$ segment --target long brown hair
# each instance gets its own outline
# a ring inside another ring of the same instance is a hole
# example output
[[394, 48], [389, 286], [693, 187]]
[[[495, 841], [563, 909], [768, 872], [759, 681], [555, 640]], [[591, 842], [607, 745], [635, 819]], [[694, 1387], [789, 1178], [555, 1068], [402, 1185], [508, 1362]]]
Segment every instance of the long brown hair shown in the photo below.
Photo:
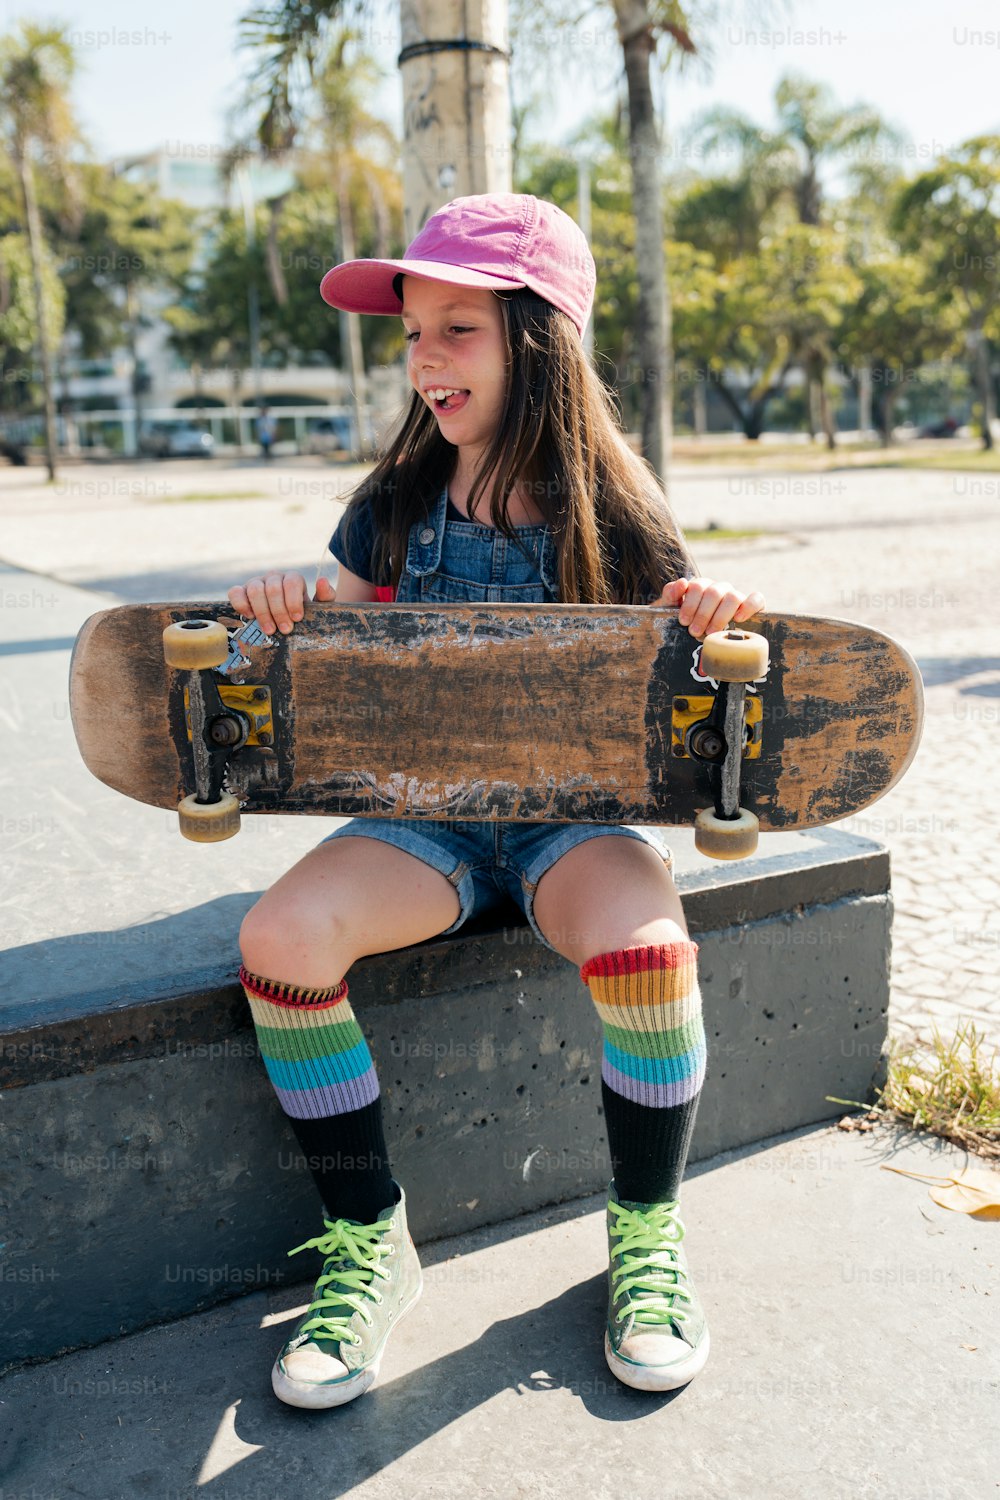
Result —
[[[619, 426], [612, 396], [593, 369], [571, 319], [527, 288], [499, 294], [510, 370], [500, 421], [473, 481], [467, 503], [471, 514], [491, 475], [496, 475], [489, 501], [491, 523], [515, 544], [520, 542], [507, 515], [507, 500], [517, 486], [527, 492], [550, 527], [559, 558], [559, 598], [564, 603], [650, 603], [659, 598], [664, 583], [696, 569], [652, 467], [632, 451]], [[429, 513], [455, 468], [456, 448], [443, 437], [429, 405], [413, 390], [408, 407], [375, 466], [350, 496], [345, 527], [349, 531], [363, 501], [370, 500], [376, 529], [375, 578], [389, 577], [398, 588], [411, 526]]]

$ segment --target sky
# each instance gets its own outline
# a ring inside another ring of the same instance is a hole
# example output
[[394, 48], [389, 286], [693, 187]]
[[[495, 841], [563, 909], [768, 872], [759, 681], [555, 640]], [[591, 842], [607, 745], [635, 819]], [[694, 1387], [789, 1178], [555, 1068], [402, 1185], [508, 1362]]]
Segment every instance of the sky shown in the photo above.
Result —
[[[907, 162], [915, 169], [973, 134], [1000, 131], [1000, 5], [991, 0], [809, 0], [770, 0], [770, 27], [746, 19], [751, 6], [725, 0], [727, 18], [719, 23], [712, 65], [656, 81], [656, 92], [674, 156], [684, 160], [683, 127], [701, 110], [721, 103], [770, 125], [774, 85], [783, 73], [795, 70], [830, 84], [838, 103], [869, 102], [909, 137]], [[170, 7], [127, 0], [86, 0], [86, 5], [62, 0], [3, 0], [0, 31], [22, 17], [67, 25], [82, 63], [74, 92], [78, 116], [96, 154], [104, 158], [168, 147], [209, 154], [225, 140], [225, 110], [237, 96], [250, 54], [237, 48], [237, 22], [250, 0], [172, 0]], [[552, 68], [556, 83], [543, 89], [544, 106], [529, 117], [528, 138], [560, 144], [589, 114], [612, 107], [621, 62], [609, 19], [586, 33], [581, 30], [562, 46], [563, 65]], [[371, 106], [401, 133], [401, 95], [395, 61], [398, 45], [392, 0], [376, 0], [370, 39], [387, 76]], [[589, 82], [581, 88], [579, 72], [578, 59]]]

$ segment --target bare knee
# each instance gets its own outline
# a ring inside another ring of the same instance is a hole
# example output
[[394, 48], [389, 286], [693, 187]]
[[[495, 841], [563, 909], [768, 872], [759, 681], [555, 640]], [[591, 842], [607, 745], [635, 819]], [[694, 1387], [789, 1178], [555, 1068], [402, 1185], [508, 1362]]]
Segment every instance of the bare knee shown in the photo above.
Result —
[[626, 838], [591, 839], [568, 850], [541, 878], [534, 906], [535, 918], [545, 937], [561, 955], [579, 966], [598, 954], [633, 946], [670, 944], [689, 940], [680, 898], [666, 862], [648, 845]]
[[248, 970], [263, 977], [311, 988], [320, 988], [339, 983], [353, 959], [347, 925], [336, 911], [318, 909], [304, 903], [289, 904], [273, 899], [266, 893], [245, 916], [240, 928], [239, 941], [243, 962]]

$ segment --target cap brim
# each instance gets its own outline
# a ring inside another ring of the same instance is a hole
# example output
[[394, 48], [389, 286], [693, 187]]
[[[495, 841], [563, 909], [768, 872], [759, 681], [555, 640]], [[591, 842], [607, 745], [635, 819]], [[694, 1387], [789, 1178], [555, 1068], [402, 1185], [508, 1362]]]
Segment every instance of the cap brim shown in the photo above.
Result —
[[356, 259], [334, 267], [325, 274], [320, 284], [321, 297], [330, 305], [348, 311], [378, 315], [400, 315], [401, 304], [392, 287], [393, 278], [400, 272], [423, 279], [470, 289], [501, 290], [516, 290], [524, 287], [525, 283], [472, 270], [445, 265], [437, 261]]

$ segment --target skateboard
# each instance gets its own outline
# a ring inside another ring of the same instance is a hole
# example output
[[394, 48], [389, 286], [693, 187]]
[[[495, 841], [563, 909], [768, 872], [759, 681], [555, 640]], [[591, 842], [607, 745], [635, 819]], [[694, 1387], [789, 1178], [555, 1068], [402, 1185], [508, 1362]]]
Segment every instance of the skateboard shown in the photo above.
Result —
[[179, 810], [181, 832], [195, 841], [215, 842], [237, 833], [241, 813], [678, 825], [694, 822], [697, 847], [718, 858], [741, 858], [755, 850], [758, 831], [811, 829], [856, 813], [887, 792], [906, 770], [918, 743], [923, 707], [920, 676], [912, 657], [887, 635], [845, 620], [770, 613], [697, 642], [666, 607], [511, 604], [457, 605], [307, 603], [305, 620], [270, 638], [223, 603], [121, 605], [90, 617], [76, 640], [70, 667], [70, 713], [82, 759], [100, 781], [138, 802]]

